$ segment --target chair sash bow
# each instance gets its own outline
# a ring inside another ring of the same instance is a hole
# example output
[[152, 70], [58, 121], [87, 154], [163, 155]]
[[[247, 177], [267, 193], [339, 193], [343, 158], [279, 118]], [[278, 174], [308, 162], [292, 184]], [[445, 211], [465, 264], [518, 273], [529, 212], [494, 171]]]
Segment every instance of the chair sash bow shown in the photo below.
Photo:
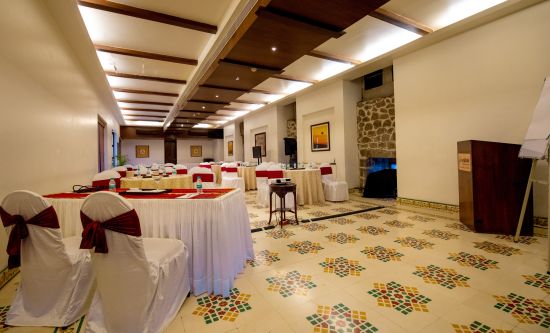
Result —
[[193, 174], [192, 179], [193, 177], [193, 182], [197, 182], [198, 177], [201, 177], [201, 182], [214, 182], [214, 174], [210, 174], [198, 173], [197, 174]]
[[5, 228], [14, 225], [10, 233], [6, 251], [9, 255], [8, 264], [8, 268], [20, 267], [20, 261], [21, 241], [29, 236], [27, 224], [30, 224], [42, 227], [59, 229], [59, 224], [55, 209], [51, 206], [26, 221], [24, 219], [21, 215], [11, 215], [5, 211], [1, 206], [0, 209], [0, 217]]
[[326, 167], [320, 167], [321, 176], [322, 175], [327, 175], [332, 174], [332, 168], [328, 166]]
[[108, 248], [106, 240], [105, 229], [137, 237], [141, 236], [141, 232], [138, 215], [134, 209], [127, 212], [103, 222], [95, 221], [90, 218], [81, 211], [80, 214], [81, 221], [84, 229], [82, 233], [82, 240], [80, 246], [81, 249], [91, 249], [95, 247], [95, 253], [108, 253]]
[[187, 169], [176, 169], [177, 174], [187, 174]]

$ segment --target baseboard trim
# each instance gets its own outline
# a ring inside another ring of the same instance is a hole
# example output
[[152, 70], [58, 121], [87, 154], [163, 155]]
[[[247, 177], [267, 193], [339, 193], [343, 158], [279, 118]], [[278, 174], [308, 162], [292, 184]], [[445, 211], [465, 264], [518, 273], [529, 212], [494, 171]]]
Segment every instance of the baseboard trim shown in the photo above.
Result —
[[444, 211], [452, 213], [459, 213], [459, 206], [435, 202], [420, 200], [406, 198], [398, 197], [397, 196], [396, 203], [400, 205], [409, 206], [420, 208], [424, 208], [433, 209], [441, 211]]

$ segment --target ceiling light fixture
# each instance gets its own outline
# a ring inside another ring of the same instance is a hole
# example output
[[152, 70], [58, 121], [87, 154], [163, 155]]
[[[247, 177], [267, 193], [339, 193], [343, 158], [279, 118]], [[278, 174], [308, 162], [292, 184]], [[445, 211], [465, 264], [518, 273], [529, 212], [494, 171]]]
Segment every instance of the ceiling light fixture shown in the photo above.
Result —
[[202, 106], [203, 111], [205, 109], [207, 108], [204, 106]]
[[273, 46], [271, 48], [272, 53], [273, 52], [277, 51], [277, 47]]
[[251, 69], [252, 72], [256, 72], [257, 70], [257, 68], [253, 67]]
[[235, 79], [237, 81], [241, 79], [237, 76]]
[[219, 98], [219, 95], [215, 95], [215, 98]]

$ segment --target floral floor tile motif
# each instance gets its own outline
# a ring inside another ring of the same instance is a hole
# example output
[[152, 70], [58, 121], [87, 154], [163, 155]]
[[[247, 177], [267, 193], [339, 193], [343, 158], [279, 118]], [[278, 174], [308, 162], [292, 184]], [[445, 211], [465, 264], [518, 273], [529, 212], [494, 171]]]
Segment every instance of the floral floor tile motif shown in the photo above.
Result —
[[495, 329], [478, 321], [475, 321], [468, 325], [452, 324], [455, 333], [513, 333], [513, 331], [500, 329]]
[[334, 233], [330, 233], [329, 235], [325, 236], [328, 240], [330, 242], [336, 242], [340, 244], [353, 243], [354, 243], [360, 239], [355, 236], [355, 235], [343, 233], [341, 232], [336, 234]]
[[365, 204], [356, 204], [352, 206], [359, 209], [368, 209], [374, 207], [373, 205]]
[[250, 266], [255, 267], [262, 266], [260, 265], [270, 266], [273, 262], [280, 261], [280, 259], [277, 252], [271, 252], [268, 250], [263, 250], [255, 254], [255, 258], [254, 260], [250, 260], [250, 259], [246, 261]]
[[494, 307], [512, 315], [519, 323], [531, 324], [538, 325], [544, 328], [550, 328], [550, 305], [541, 299], [531, 299], [512, 293], [511, 293], [506, 296], [492, 296], [497, 300], [497, 304]]
[[306, 317], [309, 323], [314, 326], [313, 332], [320, 333], [373, 333], [379, 330], [369, 322], [365, 311], [352, 310], [343, 304], [341, 303], [330, 307], [332, 306], [318, 306], [316, 313]]
[[368, 226], [362, 226], [359, 228], [355, 230], [357, 230], [364, 234], [368, 234], [376, 236], [379, 235], [384, 235], [388, 233], [389, 231], [385, 229], [380, 227]]
[[521, 275], [526, 279], [525, 284], [541, 289], [548, 294], [550, 294], [550, 275], [548, 274], [535, 273], [535, 275]]
[[313, 211], [311, 212], [307, 212], [308, 215], [315, 217], [325, 217], [331, 215], [327, 213], [322, 211]]
[[368, 220], [377, 219], [381, 217], [379, 216], [374, 214], [366, 213], [359, 213], [361, 214], [357, 214], [353, 215], [355, 216], [362, 219]]
[[378, 214], [379, 213], [390, 215], [394, 215], [399, 213], [398, 211], [391, 209], [380, 209], [382, 210], [377, 210]]
[[193, 311], [193, 315], [202, 316], [206, 324], [210, 324], [220, 320], [223, 320], [232, 322], [236, 320], [239, 314], [252, 309], [248, 301], [252, 295], [241, 293], [236, 287], [230, 290], [230, 296], [226, 298], [219, 296], [208, 295], [197, 299], [198, 307]]
[[354, 211], [351, 209], [341, 207], [337, 208], [332, 208], [331, 210], [338, 213], [346, 213]]
[[416, 271], [412, 274], [423, 278], [424, 282], [432, 284], [440, 285], [448, 289], [453, 289], [457, 287], [469, 287], [467, 282], [470, 278], [463, 275], [459, 274], [453, 269], [448, 268], [444, 268], [433, 265], [426, 266], [416, 266]]
[[379, 260], [383, 262], [394, 261], [401, 261], [402, 254], [396, 251], [396, 249], [381, 247], [383, 246], [378, 246], [374, 247], [365, 247], [365, 249], [359, 252], [367, 255], [368, 259], [375, 259]]
[[287, 245], [288, 246], [290, 251], [293, 252], [297, 252], [301, 254], [305, 254], [312, 253], [316, 254], [320, 250], [324, 249], [324, 248], [320, 246], [318, 242], [304, 241], [296, 241], [292, 243]]
[[317, 223], [315, 222], [310, 222], [312, 223], [300, 224], [301, 228], [310, 231], [320, 231], [324, 230], [328, 228], [326, 225]]
[[458, 239], [459, 235], [446, 231], [444, 231], [436, 229], [433, 229], [429, 230], [425, 230], [422, 234], [427, 235], [433, 238], [437, 238], [445, 240]]
[[[529, 245], [539, 243], [538, 239], [536, 237], [526, 236], [520, 236], [518, 240], [518, 243]], [[505, 240], [509, 242], [514, 242], [514, 236], [510, 235], [496, 235], [495, 238]]]
[[0, 327], [2, 327], [4, 326], [8, 311], [9, 311], [10, 307], [10, 305], [5, 305], [7, 306], [0, 306]]
[[419, 239], [412, 237], [398, 237], [395, 241], [395, 242], [400, 244], [404, 247], [409, 247], [414, 248], [418, 250], [428, 249], [432, 249], [435, 244], [427, 241], [423, 239]]
[[461, 223], [449, 223], [451, 224], [446, 224], [445, 227], [457, 230], [468, 232], [474, 232], [471, 230], [465, 225]]
[[472, 242], [474, 243], [474, 247], [485, 251], [489, 253], [494, 253], [503, 255], [507, 256], [511, 256], [516, 254], [519, 255], [523, 254], [521, 250], [516, 248], [500, 244], [485, 241], [481, 242]]
[[307, 295], [309, 290], [316, 287], [315, 283], [311, 281], [312, 277], [309, 275], [303, 275], [295, 270], [284, 274], [286, 273], [279, 273], [274, 276], [266, 278], [269, 285], [267, 289], [270, 291], [275, 291], [279, 293], [282, 297], [288, 297], [294, 295]]
[[329, 220], [331, 223], [340, 225], [344, 225], [351, 224], [355, 223], [355, 221], [351, 219], [347, 218], [339, 217], [338, 218], [334, 218]]
[[322, 262], [318, 264], [324, 268], [324, 272], [331, 273], [335, 274], [340, 277], [353, 276], [360, 276], [361, 271], [365, 270], [365, 267], [361, 266], [357, 260], [352, 260], [342, 257], [336, 258], [327, 258]]
[[414, 224], [400, 221], [396, 220], [390, 220], [383, 223], [386, 225], [398, 228], [410, 228], [414, 226]]
[[374, 289], [367, 292], [369, 294], [377, 299], [377, 303], [379, 306], [392, 308], [401, 313], [406, 315], [414, 311], [423, 312], [429, 312], [427, 305], [431, 300], [431, 299], [419, 293], [418, 289], [414, 287], [403, 286], [396, 282], [392, 281], [388, 283], [374, 283]]
[[418, 215], [413, 215], [415, 216], [410, 216], [407, 218], [414, 221], [423, 222], [430, 222], [435, 221], [435, 218]]
[[446, 258], [456, 262], [460, 265], [466, 267], [472, 267], [484, 271], [488, 269], [498, 269], [499, 267], [497, 266], [498, 262], [487, 258], [481, 255], [475, 255], [464, 252], [458, 253], [449, 253], [449, 257]]
[[275, 239], [288, 238], [295, 235], [292, 231], [288, 231], [287, 229], [281, 228], [275, 228], [266, 232], [266, 236], [270, 237]]

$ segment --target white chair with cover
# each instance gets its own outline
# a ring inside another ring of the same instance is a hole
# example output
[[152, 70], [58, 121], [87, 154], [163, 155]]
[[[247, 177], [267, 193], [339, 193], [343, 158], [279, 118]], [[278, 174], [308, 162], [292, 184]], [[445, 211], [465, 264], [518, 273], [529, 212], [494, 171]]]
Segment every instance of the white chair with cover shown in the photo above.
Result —
[[191, 174], [194, 186], [195, 188], [198, 177], [200, 176], [203, 188], [215, 188], [215, 176], [212, 170], [207, 168], [205, 168], [198, 166], [199, 167], [194, 167], [190, 169], [189, 174]]
[[123, 166], [118, 166], [111, 169], [111, 170], [115, 171], [119, 173], [121, 177], [126, 177], [126, 174], [128, 170], [127, 167]]
[[7, 195], [1, 203], [0, 216], [9, 238], [7, 251], [9, 255], [8, 268], [14, 268], [20, 265], [21, 281], [4, 323], [13, 326], [42, 326], [65, 327], [76, 321], [86, 313], [87, 298], [90, 292], [94, 279], [89, 251], [79, 250], [81, 237], [63, 238], [55, 209], [41, 196], [29, 191], [16, 191]]
[[269, 207], [269, 196], [268, 173], [268, 163], [263, 163], [259, 165], [255, 168], [256, 181], [257, 193], [256, 200], [257, 204], [264, 207]]
[[177, 164], [174, 166], [178, 175], [188, 174], [187, 173], [187, 167], [185, 165], [181, 164]]
[[176, 165], [172, 163], [166, 163], [165, 162], [164, 167], [173, 167]]
[[201, 167], [211, 169], [211, 164], [207, 162], [201, 162], [203, 163], [199, 163], [199, 167]]
[[[273, 164], [268, 167], [268, 173], [267, 171], [268, 179], [268, 185], [272, 179], [283, 178], [284, 174], [282, 168], [277, 164]], [[287, 193], [285, 196], [285, 202], [286, 208], [294, 207], [294, 197], [292, 193]], [[276, 208], [280, 208], [280, 201], [278, 197], [274, 195], [272, 200], [275, 200], [275, 204], [274, 202]], [[268, 187], [268, 194], [269, 192], [269, 185]], [[269, 205], [269, 200], [268, 203]]]
[[236, 163], [228, 163], [225, 168], [225, 174], [222, 174], [222, 178], [221, 187], [224, 188], [239, 188], [244, 195], [245, 191], [245, 186], [244, 179], [238, 176], [238, 169]]
[[120, 188], [120, 180], [121, 176], [119, 172], [112, 170], [108, 170], [95, 174], [92, 181], [92, 186], [95, 187], [109, 188], [109, 183], [111, 178], [115, 180], [116, 188]]
[[165, 170], [164, 168], [166, 174], [168, 175], [172, 175], [174, 168], [175, 167], [168, 166], [166, 168], [165, 166]]
[[348, 186], [347, 182], [343, 181], [339, 181], [335, 180], [335, 179], [331, 165], [327, 163], [323, 163], [325, 164], [321, 164], [320, 169], [321, 172], [325, 198], [328, 201], [345, 201], [349, 199], [349, 195]]
[[115, 193], [107, 192], [99, 192], [91, 195], [84, 201], [81, 210], [81, 218], [84, 230], [81, 247], [91, 249], [92, 265], [96, 276], [97, 286], [88, 315], [87, 332], [131, 333], [137, 332], [150, 333], [161, 332], [167, 327], [177, 314], [190, 290], [188, 263], [188, 252], [183, 242], [176, 239], [142, 238], [139, 219], [136, 212], [128, 201]]
[[131, 171], [135, 170], [135, 167], [129, 164], [125, 164], [124, 167], [126, 167], [127, 171]]

